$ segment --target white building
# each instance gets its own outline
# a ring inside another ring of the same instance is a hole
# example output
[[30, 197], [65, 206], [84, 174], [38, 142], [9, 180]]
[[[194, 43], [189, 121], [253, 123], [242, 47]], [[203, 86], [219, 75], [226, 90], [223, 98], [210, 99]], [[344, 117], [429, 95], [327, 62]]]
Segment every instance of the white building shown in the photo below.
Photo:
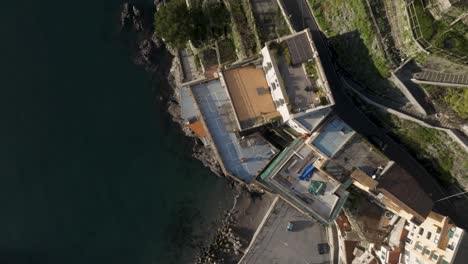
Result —
[[421, 225], [417, 225], [411, 222], [407, 222], [405, 228], [408, 232], [404, 251], [400, 261], [401, 263], [414, 264], [449, 264], [453, 263], [455, 258], [463, 236], [464, 236], [464, 230], [454, 225], [448, 217], [432, 212]]
[[282, 123], [285, 123], [301, 134], [310, 134], [331, 111], [330, 107], [335, 103], [329, 86], [316, 48], [309, 30], [305, 30], [300, 32], [289, 35], [267, 43], [262, 50], [263, 61], [262, 64], [275, 106], [282, 118]]

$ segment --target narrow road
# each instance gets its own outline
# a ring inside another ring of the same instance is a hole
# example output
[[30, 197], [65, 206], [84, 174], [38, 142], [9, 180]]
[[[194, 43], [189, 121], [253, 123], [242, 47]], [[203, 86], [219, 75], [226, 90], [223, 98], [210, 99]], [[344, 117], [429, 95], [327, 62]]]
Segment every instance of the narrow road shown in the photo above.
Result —
[[[336, 73], [334, 62], [330, 56], [328, 44], [318, 27], [305, 0], [281, 0], [290, 18], [292, 24], [296, 31], [300, 31], [304, 29], [309, 28], [321, 58], [322, 64], [335, 100], [335, 110], [339, 117], [341, 118], [360, 134], [368, 138], [377, 137], [387, 144], [383, 153], [396, 162], [409, 172], [419, 183], [426, 193], [430, 195], [434, 201], [446, 197], [449, 193], [438, 182], [435, 177], [431, 175], [401, 146], [394, 141], [380, 128], [367, 118], [345, 93], [345, 89], [337, 72]], [[466, 229], [468, 226], [468, 199], [463, 202], [457, 201], [457, 207], [449, 200], [445, 200], [434, 204], [434, 210], [442, 214], [450, 216], [459, 226]]]

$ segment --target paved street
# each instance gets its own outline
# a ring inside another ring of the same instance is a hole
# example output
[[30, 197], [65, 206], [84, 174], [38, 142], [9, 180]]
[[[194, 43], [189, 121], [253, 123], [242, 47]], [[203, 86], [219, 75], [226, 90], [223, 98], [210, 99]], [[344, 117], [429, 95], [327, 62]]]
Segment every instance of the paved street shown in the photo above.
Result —
[[[369, 120], [353, 103], [346, 95], [340, 77], [336, 72], [334, 63], [329, 55], [328, 47], [323, 39], [321, 34], [315, 21], [312, 17], [310, 10], [307, 6], [305, 0], [282, 0], [288, 14], [291, 16], [291, 21], [297, 32], [308, 27], [311, 31], [312, 35], [321, 58], [322, 64], [334, 97], [336, 103], [335, 110], [339, 116], [355, 130], [359, 133], [368, 138], [375, 137], [379, 138], [388, 145], [383, 152], [391, 159], [395, 161], [412, 174], [426, 192], [432, 196], [433, 200], [437, 200], [446, 196], [447, 192], [437, 181], [435, 177], [427, 173], [423, 167], [401, 146], [394, 141], [382, 130]], [[463, 202], [457, 201], [457, 205], [456, 209], [450, 199], [434, 204], [434, 209], [439, 213], [450, 216], [458, 225], [464, 228], [468, 228], [468, 199]]]
[[[326, 229], [316, 221], [310, 219], [287, 203], [280, 199], [271, 213], [268, 218], [249, 251], [240, 263], [247, 264], [275, 263], [300, 264], [309, 264], [318, 263], [323, 264], [330, 263], [330, 252], [323, 254], [319, 254], [318, 247], [318, 243], [327, 243], [327, 236]], [[287, 230], [288, 221], [294, 224], [292, 231]]]

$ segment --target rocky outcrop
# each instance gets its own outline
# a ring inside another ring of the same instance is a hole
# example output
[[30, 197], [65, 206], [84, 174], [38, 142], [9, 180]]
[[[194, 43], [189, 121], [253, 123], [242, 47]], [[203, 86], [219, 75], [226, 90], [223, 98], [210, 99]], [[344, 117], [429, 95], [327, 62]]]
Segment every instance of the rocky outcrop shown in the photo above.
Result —
[[120, 18], [121, 29], [127, 27], [131, 25], [135, 31], [139, 32], [144, 30], [144, 26], [142, 18], [142, 12], [134, 5], [132, 5], [128, 3], [124, 3], [122, 7]]
[[[159, 75], [163, 74], [162, 78], [167, 78], [169, 85], [166, 89], [160, 90], [161, 95], [159, 99], [167, 106], [166, 110], [174, 122], [178, 123], [184, 134], [194, 139], [193, 152], [193, 157], [200, 160], [208, 168], [220, 177], [223, 173], [219, 165], [211, 148], [204, 146], [199, 140], [195, 138], [192, 132], [185, 126], [184, 121], [180, 116], [179, 91], [183, 78], [182, 69], [177, 50], [170, 47], [165, 46], [163, 42], [154, 31], [153, 24], [153, 8], [148, 8], [138, 7], [135, 5], [127, 3], [122, 5], [120, 19], [121, 29], [136, 34], [136, 39], [135, 48], [136, 52], [133, 59], [135, 64], [143, 66], [150, 74], [154, 75], [156, 79], [160, 77]], [[169, 72], [162, 73], [164, 66], [168, 64], [161, 54], [169, 52], [172, 56], [171, 61], [171, 66]], [[157, 10], [163, 4], [163, 0], [156, 0], [154, 3]]]

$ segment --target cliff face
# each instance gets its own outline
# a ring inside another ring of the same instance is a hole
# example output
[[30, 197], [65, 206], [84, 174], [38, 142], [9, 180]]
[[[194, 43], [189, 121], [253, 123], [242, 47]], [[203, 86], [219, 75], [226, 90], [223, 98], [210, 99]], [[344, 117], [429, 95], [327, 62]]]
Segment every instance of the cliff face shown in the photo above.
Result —
[[176, 122], [187, 137], [193, 137], [193, 157], [200, 160], [205, 166], [210, 168], [216, 175], [221, 176], [222, 171], [211, 149], [204, 146], [183, 123], [185, 122], [180, 116], [180, 106], [179, 97], [180, 89], [183, 78], [183, 73], [177, 50], [165, 45], [164, 41], [160, 39], [154, 31], [153, 20], [154, 11], [159, 8], [163, 2], [156, 0], [153, 6], [138, 6], [128, 3], [124, 3], [121, 10], [120, 19], [121, 30], [132, 34], [135, 43], [131, 44], [134, 48], [135, 52], [133, 59], [136, 65], [141, 65], [150, 74], [158, 87], [159, 95], [156, 99], [162, 101], [162, 105], [166, 107], [165, 111], [171, 116], [172, 121]]

